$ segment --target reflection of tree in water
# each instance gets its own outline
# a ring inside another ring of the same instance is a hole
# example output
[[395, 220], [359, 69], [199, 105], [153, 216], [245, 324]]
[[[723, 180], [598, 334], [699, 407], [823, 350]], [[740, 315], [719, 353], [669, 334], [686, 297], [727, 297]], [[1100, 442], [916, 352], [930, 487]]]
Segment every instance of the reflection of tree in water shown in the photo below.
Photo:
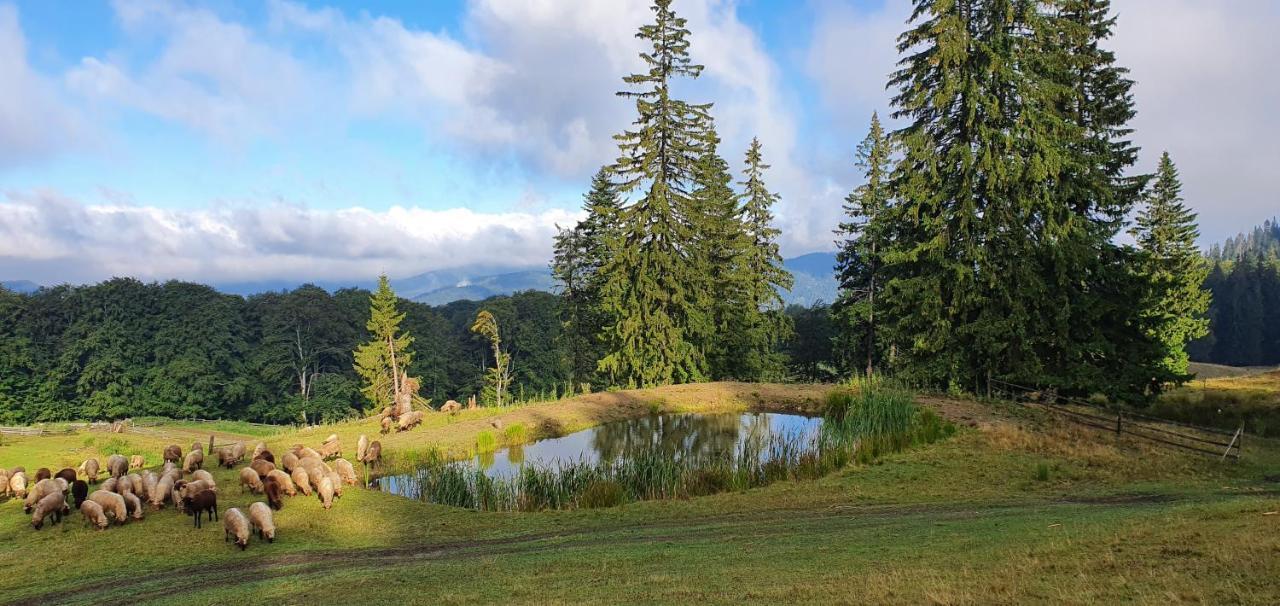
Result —
[[508, 447], [507, 452], [509, 462], [514, 465], [521, 465], [524, 461], [524, 444], [514, 444]]
[[[623, 422], [605, 424], [597, 428], [593, 436], [593, 446], [603, 460], [609, 461], [646, 449], [668, 456], [710, 456], [718, 453], [733, 452], [742, 426], [739, 415], [653, 415]], [[763, 416], [753, 416], [746, 417], [748, 431], [768, 433], [768, 420]]]

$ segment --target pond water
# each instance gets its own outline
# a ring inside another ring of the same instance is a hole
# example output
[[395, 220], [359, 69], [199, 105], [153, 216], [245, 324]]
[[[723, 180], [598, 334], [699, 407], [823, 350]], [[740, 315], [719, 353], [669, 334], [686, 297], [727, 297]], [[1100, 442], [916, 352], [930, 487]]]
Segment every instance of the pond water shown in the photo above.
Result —
[[[805, 444], [812, 442], [821, 428], [822, 418], [780, 413], [730, 413], [726, 414], [658, 414], [603, 424], [564, 436], [504, 448], [474, 457], [469, 464], [495, 479], [515, 477], [524, 465], [554, 468], [562, 464], [612, 462], [636, 452], [656, 452], [675, 458], [704, 458], [721, 457], [743, 451], [742, 446], [751, 439], [766, 443], [773, 437]], [[387, 476], [377, 482], [382, 490], [398, 494], [413, 493], [412, 487], [399, 476]], [[766, 448], [757, 453], [761, 460], [768, 460], [771, 452]]]

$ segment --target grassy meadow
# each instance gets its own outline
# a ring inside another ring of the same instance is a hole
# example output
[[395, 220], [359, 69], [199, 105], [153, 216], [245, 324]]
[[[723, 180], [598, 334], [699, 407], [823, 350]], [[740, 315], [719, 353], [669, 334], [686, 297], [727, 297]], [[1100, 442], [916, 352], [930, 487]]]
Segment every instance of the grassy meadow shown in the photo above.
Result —
[[[328, 512], [314, 498], [290, 497], [275, 518], [280, 533], [272, 545], [254, 539], [243, 553], [223, 541], [220, 522], [199, 530], [171, 508], [102, 532], [88, 529], [78, 514], [36, 533], [16, 500], [0, 503], [0, 603], [83, 604], [141, 603], [242, 604], [389, 602], [418, 603], [674, 602], [935, 603], [1278, 603], [1280, 597], [1280, 483], [1280, 442], [1252, 438], [1238, 465], [1168, 450], [1061, 422], [1032, 407], [921, 396], [917, 402], [959, 428], [951, 437], [848, 465], [824, 476], [692, 498], [632, 502], [614, 508], [481, 513], [350, 487]], [[261, 438], [278, 454], [295, 442], [315, 446], [330, 433], [338, 433], [349, 451], [360, 433], [382, 440], [387, 457], [438, 449], [460, 457], [475, 451], [485, 432], [499, 445], [518, 439], [532, 440], [655, 411], [821, 411], [830, 386], [719, 383], [594, 394], [553, 403], [429, 415], [418, 430], [379, 437], [374, 420], [299, 430], [173, 422], [144, 427], [145, 433], [82, 432], [40, 437], [5, 437], [0, 449], [0, 467], [74, 466], [88, 456], [137, 451], [156, 466], [163, 445], [243, 439], [250, 447]], [[233, 470], [217, 470], [220, 510], [260, 499], [241, 492]]]
[[1195, 380], [1165, 395], [1152, 406], [1151, 412], [1164, 418], [1233, 430], [1243, 424], [1249, 434], [1280, 438], [1280, 369], [1239, 369], [1242, 373]]

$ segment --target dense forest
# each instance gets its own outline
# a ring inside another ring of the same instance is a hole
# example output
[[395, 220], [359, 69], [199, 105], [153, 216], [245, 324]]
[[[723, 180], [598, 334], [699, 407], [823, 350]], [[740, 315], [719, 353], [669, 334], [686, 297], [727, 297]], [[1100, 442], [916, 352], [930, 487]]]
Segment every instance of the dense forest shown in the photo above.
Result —
[[1239, 366], [1280, 365], [1280, 225], [1273, 219], [1247, 233], [1243, 233], [1211, 248], [1209, 255], [1214, 265], [1204, 284], [1212, 294], [1212, 303], [1209, 310], [1210, 335], [1189, 344], [1188, 350], [1193, 360]]

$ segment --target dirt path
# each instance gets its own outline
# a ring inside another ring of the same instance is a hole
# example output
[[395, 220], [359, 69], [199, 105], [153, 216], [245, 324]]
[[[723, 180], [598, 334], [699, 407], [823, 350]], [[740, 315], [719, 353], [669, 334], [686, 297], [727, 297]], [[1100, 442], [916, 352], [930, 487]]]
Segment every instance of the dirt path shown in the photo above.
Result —
[[[230, 587], [284, 577], [318, 574], [338, 569], [349, 572], [365, 569], [385, 569], [388, 565], [444, 559], [472, 558], [566, 550], [596, 546], [607, 540], [610, 545], [684, 541], [716, 537], [756, 536], [868, 526], [908, 517], [921, 517], [930, 522], [967, 519], [1072, 506], [1137, 508], [1200, 500], [1183, 495], [1143, 494], [1104, 498], [1086, 498], [994, 504], [894, 505], [837, 505], [816, 509], [775, 509], [728, 515], [616, 527], [600, 527], [472, 541], [408, 545], [386, 548], [315, 551], [266, 557], [254, 560], [182, 567], [121, 579], [101, 580], [19, 600], [16, 604], [130, 604], [179, 596], [190, 591]], [[1229, 499], [1240, 495], [1221, 495], [1207, 498], [1211, 500]], [[130, 592], [125, 596], [118, 592], [126, 585]]]

